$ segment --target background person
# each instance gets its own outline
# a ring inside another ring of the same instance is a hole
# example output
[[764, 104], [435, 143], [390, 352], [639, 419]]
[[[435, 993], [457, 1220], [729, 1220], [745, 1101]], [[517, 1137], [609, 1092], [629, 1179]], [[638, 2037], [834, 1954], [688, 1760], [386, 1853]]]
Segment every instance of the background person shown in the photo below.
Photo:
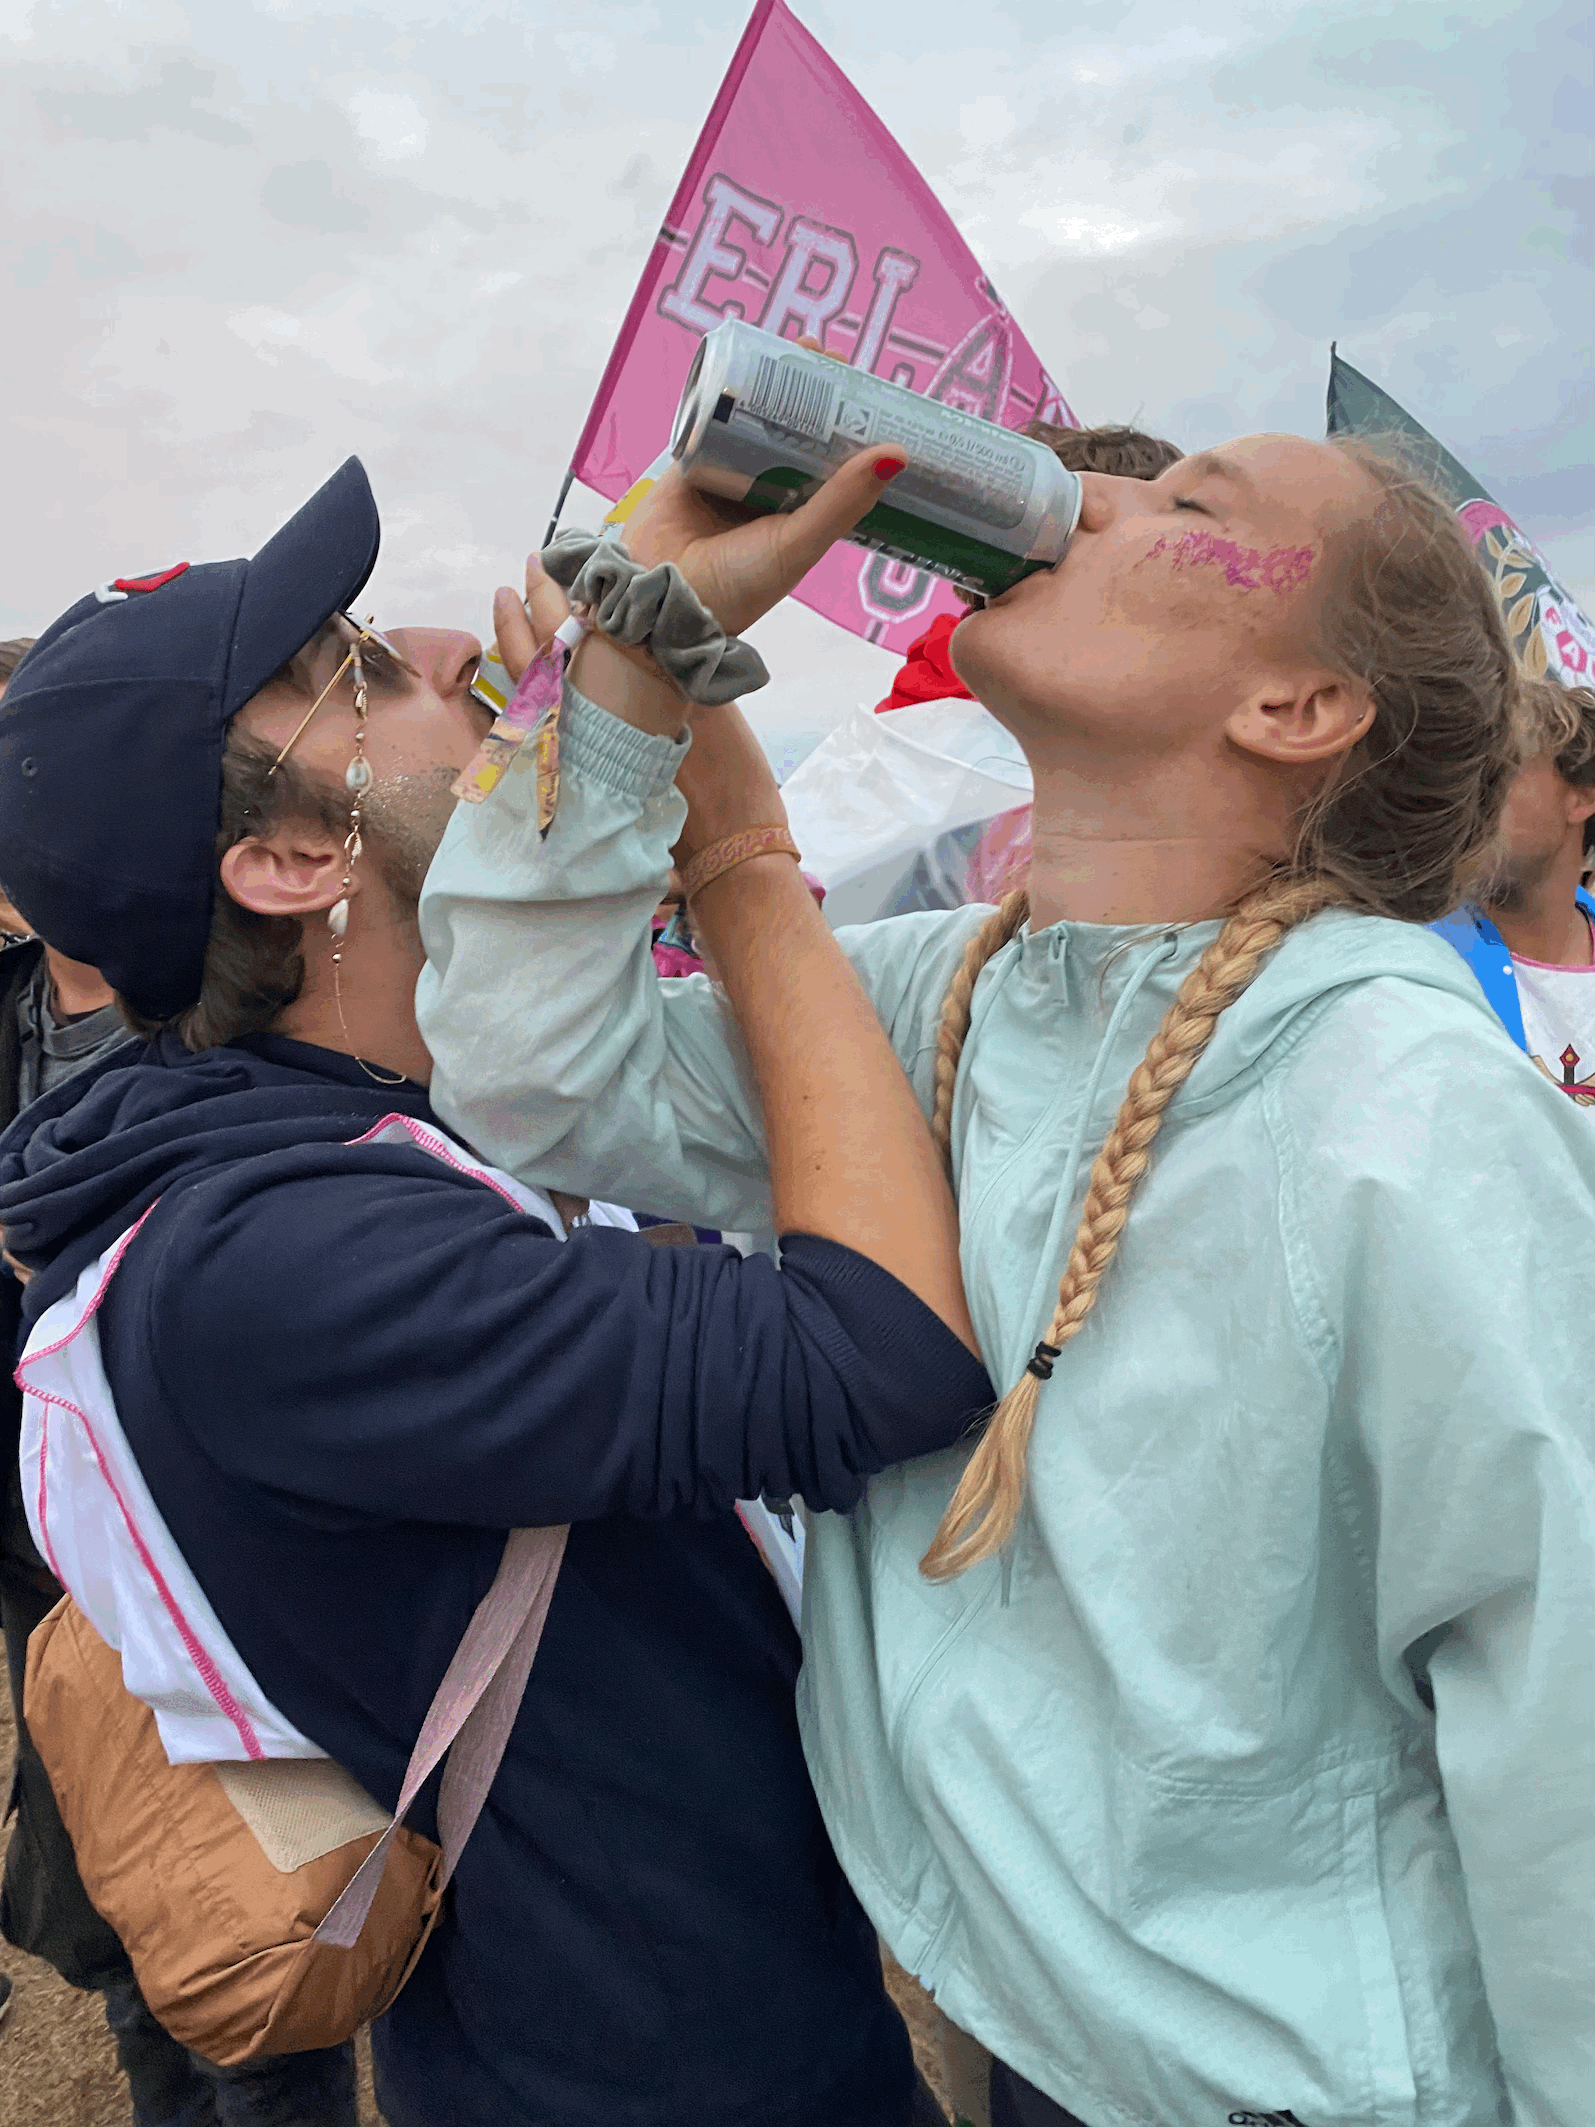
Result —
[[[72, 1984], [83, 1986], [125, 1977], [126, 1953], [87, 1901], [43, 1770], [29, 1741], [22, 1711], [22, 1680], [27, 1636], [62, 1594], [32, 1542], [24, 1512], [17, 1455], [22, 1406], [7, 1360], [0, 1389], [0, 1603], [17, 1743], [4, 1814], [12, 1826], [0, 1892], [0, 1930], [13, 1945], [47, 1960]], [[37, 1096], [130, 1040], [108, 988], [93, 969], [65, 959], [28, 934], [29, 925], [0, 887], [0, 931], [10, 940], [0, 951], [0, 1129]], [[22, 1291], [14, 1278], [0, 1275], [0, 1348], [15, 1355]], [[19, 638], [0, 643], [0, 700], [34, 639]], [[10, 2003], [11, 1980], [0, 1974], [0, 2015]]]
[[[846, 947], [950, 1154], [972, 1314], [1004, 1400], [980, 1438], [871, 1485], [864, 1510], [811, 1526], [800, 1708], [817, 1789], [842, 1861], [894, 1953], [995, 2056], [994, 2118], [1007, 2123], [1285, 2117], [1325, 2127], [1496, 2121], [1576, 2127], [1595, 2084], [1595, 1613], [1595, 1471], [1589, 1401], [1595, 1149], [1569, 1104], [1513, 1051], [1462, 965], [1425, 927], [1473, 887], [1517, 767], [1516, 670], [1492, 592], [1441, 497], [1368, 448], [1254, 436], [1142, 482], [1088, 474], [1082, 522], [1065, 558], [964, 621], [953, 650], [961, 676], [1023, 745], [1036, 780], [1029, 903], [905, 917], [845, 934]], [[764, 1152], [730, 1025], [707, 983], [654, 979], [646, 930], [679, 821], [639, 786], [642, 708], [584, 671], [565, 708], [579, 764], [546, 843], [516, 777], [446, 835], [423, 898], [423, 1010], [439, 1107], [509, 1166], [605, 1182], [621, 1155], [674, 1216], [746, 1224], [759, 1215]], [[793, 583], [767, 522], [730, 532], [668, 475], [627, 528], [640, 560], [675, 555], [729, 627], [743, 628]], [[694, 840], [781, 815], [768, 775], [703, 712], [682, 772]], [[528, 583], [540, 637], [563, 605], [535, 570]]]
[[[48, 1963], [69, 1986], [99, 1994], [138, 2127], [354, 2127], [353, 2059], [346, 2048], [335, 2058], [290, 2056], [227, 2070], [200, 2059], [166, 2033], [143, 2001], [125, 1947], [89, 1900], [45, 1770], [26, 1725], [23, 1698], [27, 1639], [64, 1593], [36, 1547], [28, 1523], [18, 1458], [23, 1403], [11, 1370], [21, 1345], [22, 1285], [10, 1275], [0, 1276], [0, 1338], [9, 1357], [0, 1391], [0, 1450], [5, 1457], [0, 1509], [0, 1602], [16, 1742], [6, 1814], [12, 1822], [0, 1884], [0, 1931], [13, 1946]], [[88, 1075], [116, 1052], [137, 1055], [137, 1042], [99, 971], [30, 935], [0, 950], [0, 1129], [8, 1129], [42, 1096]], [[0, 644], [0, 703], [33, 638]], [[26, 933], [30, 925], [6, 895], [0, 923]], [[10, 1999], [11, 1981], [0, 1974], [0, 2006]]]
[[[910, 1090], [790, 857], [763, 855], [708, 889], [698, 911], [729, 997], [751, 1017], [755, 1077], [768, 1102], [784, 1260], [647, 1244], [599, 1205], [570, 1241], [555, 1203], [484, 1172], [432, 1117], [414, 1008], [420, 879], [487, 722], [468, 692], [479, 646], [465, 636], [397, 657], [343, 617], [376, 559], [377, 512], [353, 460], [251, 561], [207, 565], [109, 609], [84, 600], [47, 634], [0, 715], [0, 836], [21, 901], [49, 933], [102, 968], [149, 1042], [132, 1060], [43, 1099], [33, 1131], [0, 1147], [0, 1225], [29, 1267], [28, 1322], [74, 1292], [96, 1292], [106, 1405], [153, 1498], [141, 1543], [195, 1580], [226, 1639], [234, 1688], [278, 1749], [320, 1747], [391, 1808], [423, 1715], [514, 1525], [573, 1524], [536, 1665], [495, 1783], [414, 1977], [372, 2033], [380, 2100], [391, 2127], [746, 2127], [906, 2127], [926, 2116], [902, 2024], [884, 1994], [874, 1935], [838, 1871], [808, 1782], [794, 1716], [797, 1634], [732, 1502], [764, 1491], [845, 1509], [874, 1469], [955, 1439], [990, 1398], [958, 1284], [953, 1204]], [[39, 1524], [95, 1511], [94, 1489], [34, 1505]], [[658, 739], [651, 772], [667, 786], [681, 749]], [[771, 932], [800, 958], [768, 980]], [[143, 1585], [132, 1560], [115, 1584], [131, 1604]]]
[[1595, 838], [1595, 692], [1539, 678], [1523, 683], [1528, 757], [1511, 789], [1503, 817], [1500, 855], [1477, 903], [1444, 920], [1437, 928], [1467, 959], [1504, 1026], [1540, 1069], [1582, 1107], [1595, 1105], [1595, 951], [1591, 941], [1595, 903], [1581, 881]]

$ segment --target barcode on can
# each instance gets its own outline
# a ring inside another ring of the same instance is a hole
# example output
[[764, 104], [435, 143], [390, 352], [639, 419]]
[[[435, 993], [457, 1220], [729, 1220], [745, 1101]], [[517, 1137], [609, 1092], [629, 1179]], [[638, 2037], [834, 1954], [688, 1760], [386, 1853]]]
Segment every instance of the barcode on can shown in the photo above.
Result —
[[747, 412], [784, 430], [817, 440], [828, 439], [833, 425], [836, 387], [826, 375], [780, 358], [762, 355], [757, 358], [752, 383], [743, 403]]

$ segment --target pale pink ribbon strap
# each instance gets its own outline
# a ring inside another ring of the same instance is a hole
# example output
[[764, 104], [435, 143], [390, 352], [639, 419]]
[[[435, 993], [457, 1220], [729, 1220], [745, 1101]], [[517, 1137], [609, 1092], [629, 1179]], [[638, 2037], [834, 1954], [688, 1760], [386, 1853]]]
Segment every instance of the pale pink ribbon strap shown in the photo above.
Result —
[[314, 1939], [349, 1948], [358, 1939], [380, 1884], [394, 1837], [420, 1789], [448, 1752], [437, 1806], [443, 1883], [449, 1880], [481, 1810], [507, 1744], [543, 1630], [565, 1548], [568, 1525], [511, 1531], [492, 1586], [476, 1609], [430, 1707], [408, 1765], [393, 1821], [316, 1930]]

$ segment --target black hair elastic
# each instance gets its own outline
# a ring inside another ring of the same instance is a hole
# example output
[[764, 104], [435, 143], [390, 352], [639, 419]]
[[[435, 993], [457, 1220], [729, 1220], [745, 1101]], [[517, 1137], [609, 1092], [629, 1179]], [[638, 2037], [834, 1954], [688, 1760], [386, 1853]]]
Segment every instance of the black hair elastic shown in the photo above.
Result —
[[1050, 1344], [1043, 1340], [1038, 1342], [1033, 1355], [1025, 1370], [1043, 1381], [1050, 1379], [1053, 1371], [1053, 1363], [1060, 1354], [1061, 1348]]

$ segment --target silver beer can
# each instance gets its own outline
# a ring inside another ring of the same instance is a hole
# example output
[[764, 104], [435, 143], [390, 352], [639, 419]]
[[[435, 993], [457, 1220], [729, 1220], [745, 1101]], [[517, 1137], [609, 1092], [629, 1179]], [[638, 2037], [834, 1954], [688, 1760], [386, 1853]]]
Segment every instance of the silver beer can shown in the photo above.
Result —
[[1082, 484], [1045, 445], [734, 319], [716, 326], [701, 342], [683, 391], [672, 439], [672, 454], [691, 486], [765, 514], [795, 509], [848, 458], [871, 445], [898, 445], [906, 452], [909, 465], [847, 537], [989, 598], [1061, 559], [1081, 513]]

